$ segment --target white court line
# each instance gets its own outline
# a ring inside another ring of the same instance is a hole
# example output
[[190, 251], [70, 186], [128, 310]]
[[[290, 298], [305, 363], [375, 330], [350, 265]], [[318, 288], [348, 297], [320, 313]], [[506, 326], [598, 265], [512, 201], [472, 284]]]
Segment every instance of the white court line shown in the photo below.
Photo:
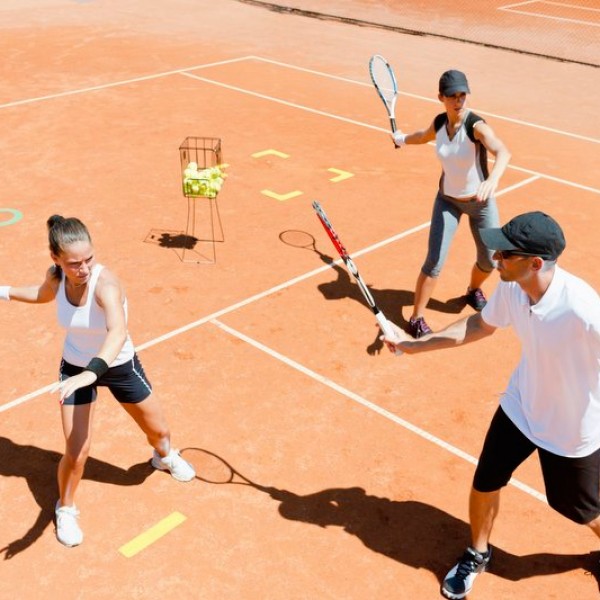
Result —
[[134, 83], [156, 79], [178, 74], [190, 70], [195, 70], [238, 62], [247, 60], [253, 57], [240, 57], [231, 59], [189, 67], [158, 73], [152, 75], [140, 76], [135, 78], [83, 88], [51, 94], [43, 96], [26, 99], [0, 104], [0, 109], [9, 108], [64, 97], [117, 87]]
[[295, 103], [236, 86], [224, 83], [186, 72], [182, 72], [181, 75], [220, 87], [262, 99], [277, 103], [293, 108], [299, 109], [311, 113], [342, 121], [348, 123], [375, 130], [388, 131], [377, 126], [366, 124], [362, 122], [351, 119]]
[[[332, 265], [327, 264], [264, 291], [256, 294], [204, 317], [155, 338], [136, 347], [137, 353], [163, 342], [200, 326], [211, 320], [234, 311], [289, 287], [332, 268]], [[356, 252], [352, 256], [357, 257], [394, 242], [426, 228], [430, 225], [428, 221]], [[56, 384], [52, 383], [7, 403], [0, 405], [0, 413], [24, 403], [49, 391]], [[338, 259], [332, 264], [342, 265], [342, 259]]]
[[[369, 88], [372, 84], [338, 76], [266, 58], [251, 55], [243, 57], [231, 59], [168, 71], [150, 75], [84, 88], [1, 104], [0, 109], [17, 106], [79, 94], [111, 88], [138, 82], [150, 80], [180, 74], [191, 75], [187, 72], [201, 69], [249, 60], [255, 60], [276, 65], [295, 70], [312, 74], [331, 79]], [[474, 109], [478, 114], [536, 129], [594, 143], [600, 143], [600, 139], [589, 137], [512, 118], [478, 109]], [[406, 92], [399, 92], [401, 95], [436, 104], [438, 100]], [[343, 118], [336, 118], [365, 127], [381, 131], [388, 131], [387, 129]], [[201, 79], [206, 82], [219, 85], [218, 81]], [[236, 91], [249, 92], [240, 88], [231, 87]], [[315, 111], [314, 112], [335, 118], [335, 116]], [[306, 107], [296, 106], [305, 110], [311, 110]], [[224, 83], [220, 85], [227, 87]]]
[[535, 175], [501, 190], [495, 193], [495, 197], [498, 197], [506, 193], [529, 184], [537, 180], [541, 179], [541, 175]]
[[550, 0], [526, 0], [526, 1], [503, 6], [497, 9], [505, 9], [532, 4], [547, 4], [551, 5], [577, 9], [578, 10], [585, 10], [593, 12], [600, 12], [600, 8], [592, 8], [576, 4], [568, 3], [555, 2]]
[[562, 22], [567, 22], [590, 26], [599, 27], [600, 23], [596, 23], [586, 20], [582, 20], [565, 17], [560, 17], [533, 11], [517, 10], [514, 7], [536, 4], [548, 5], [569, 8], [582, 11], [600, 12], [600, 9], [587, 7], [583, 6], [542, 0], [528, 0], [529, 1], [504, 6], [496, 8], [499, 10], [532, 17], [545, 18], [551, 20]]
[[[231, 335], [245, 342], [281, 362], [363, 406], [428, 441], [464, 460], [474, 465], [478, 464], [476, 458], [389, 411], [338, 384], [332, 380], [315, 372], [299, 363], [266, 346], [260, 342], [226, 325], [216, 319], [212, 319], [210, 322]], [[518, 480], [512, 478], [509, 483], [522, 491], [543, 502], [547, 502], [546, 496]]]
[[[585, 136], [553, 128], [540, 125], [527, 121], [516, 119], [474, 108], [473, 110], [479, 115], [492, 117], [496, 119], [561, 135], [594, 143], [600, 143], [600, 139]], [[367, 83], [347, 78], [332, 75], [318, 71], [270, 59], [254, 56], [248, 58], [307, 73], [316, 75], [365, 87], [372, 87], [372, 83]], [[439, 104], [439, 100], [406, 92], [399, 91], [400, 95], [432, 103]]]
[[[241, 93], [287, 106], [304, 111], [366, 128], [389, 133], [389, 129], [369, 124], [298, 104], [278, 98], [249, 90], [186, 72], [182, 72], [181, 75], [213, 85]], [[600, 189], [582, 185], [571, 181], [522, 168], [509, 164], [506, 168], [518, 170], [565, 185], [589, 191], [593, 193], [600, 194]], [[587, 139], [600, 144], [600, 140], [596, 140], [592, 138]], [[429, 145], [433, 146], [435, 145], [432, 141]]]

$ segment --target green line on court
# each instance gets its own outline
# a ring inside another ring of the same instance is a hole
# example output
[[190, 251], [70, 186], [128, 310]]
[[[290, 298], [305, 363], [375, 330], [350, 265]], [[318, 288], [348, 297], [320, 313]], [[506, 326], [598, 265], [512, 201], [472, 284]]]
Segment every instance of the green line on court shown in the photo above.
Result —
[[12, 215], [12, 217], [5, 221], [0, 220], [0, 227], [12, 225], [22, 219], [23, 215], [22, 212], [16, 209], [8, 208], [0, 208], [0, 213], [8, 213]]

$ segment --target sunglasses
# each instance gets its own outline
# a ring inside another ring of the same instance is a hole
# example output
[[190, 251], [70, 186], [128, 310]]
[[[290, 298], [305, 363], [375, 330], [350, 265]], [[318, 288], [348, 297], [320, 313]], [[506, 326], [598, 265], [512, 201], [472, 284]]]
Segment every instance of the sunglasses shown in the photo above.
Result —
[[532, 257], [537, 256], [539, 255], [524, 252], [505, 250], [503, 251], [497, 250], [495, 251], [499, 256], [500, 254], [501, 258], [505, 260], [515, 256], [528, 257]]

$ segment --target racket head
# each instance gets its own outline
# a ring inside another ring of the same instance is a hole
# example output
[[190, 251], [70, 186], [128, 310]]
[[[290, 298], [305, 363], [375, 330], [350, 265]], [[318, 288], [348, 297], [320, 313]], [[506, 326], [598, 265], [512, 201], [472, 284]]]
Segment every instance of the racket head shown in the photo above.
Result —
[[324, 210], [318, 201], [314, 201], [313, 205], [318, 217], [329, 236], [332, 242], [338, 251], [351, 275], [353, 276], [362, 294], [370, 308], [376, 313], [378, 312], [374, 298], [360, 275], [358, 269], [335, 231]]
[[383, 102], [390, 107], [397, 97], [398, 89], [397, 80], [393, 68], [383, 56], [376, 54], [371, 57], [369, 63], [369, 72], [374, 85]]
[[388, 113], [390, 119], [392, 131], [396, 132], [395, 114], [398, 95], [398, 89], [397, 80], [393, 69], [386, 59], [378, 54], [374, 54], [369, 61], [369, 73], [374, 86]]
[[312, 205], [320, 221], [324, 228], [337, 251], [345, 262], [351, 260], [348, 252], [335, 231], [324, 210], [318, 201], [314, 200]]

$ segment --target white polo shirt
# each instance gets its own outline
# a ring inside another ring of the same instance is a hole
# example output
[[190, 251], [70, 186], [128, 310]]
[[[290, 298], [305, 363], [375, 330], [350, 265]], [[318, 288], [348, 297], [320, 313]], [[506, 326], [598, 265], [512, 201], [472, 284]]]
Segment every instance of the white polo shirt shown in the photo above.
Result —
[[571, 457], [587, 456], [600, 447], [600, 298], [595, 290], [584, 281], [556, 266], [551, 284], [539, 302], [531, 307], [528, 297], [516, 282], [500, 282], [481, 314], [485, 322], [495, 327], [512, 325], [521, 342], [522, 352], [519, 364], [511, 376], [500, 403], [506, 414], [525, 436], [538, 446], [560, 456]]

